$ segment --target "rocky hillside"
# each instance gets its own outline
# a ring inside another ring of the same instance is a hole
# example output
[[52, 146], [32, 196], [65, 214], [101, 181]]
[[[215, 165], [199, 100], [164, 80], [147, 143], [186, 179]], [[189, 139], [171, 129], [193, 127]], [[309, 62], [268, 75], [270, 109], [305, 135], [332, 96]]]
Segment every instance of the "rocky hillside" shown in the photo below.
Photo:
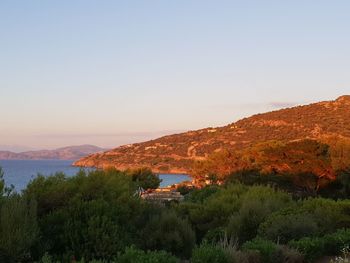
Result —
[[28, 151], [26, 152], [17, 153], [6, 151], [0, 151], [0, 160], [40, 160], [46, 159], [69, 160], [76, 160], [90, 154], [99, 152], [103, 152], [105, 149], [100, 148], [96, 146], [90, 145], [83, 145], [79, 146], [72, 146], [51, 150]]
[[346, 141], [350, 140], [350, 94], [331, 101], [327, 101], [260, 114], [249, 117], [223, 127], [205, 129], [167, 136], [146, 142], [122, 146], [102, 153], [96, 153], [78, 160], [74, 165], [81, 166], [98, 167], [102, 168], [111, 167], [122, 169], [140, 167], [149, 167], [156, 172], [181, 173], [191, 173], [195, 160], [205, 160], [210, 155], [225, 149], [232, 151], [241, 151], [262, 142], [275, 141], [286, 143], [298, 140], [311, 139], [330, 144], [339, 144], [339, 140]]

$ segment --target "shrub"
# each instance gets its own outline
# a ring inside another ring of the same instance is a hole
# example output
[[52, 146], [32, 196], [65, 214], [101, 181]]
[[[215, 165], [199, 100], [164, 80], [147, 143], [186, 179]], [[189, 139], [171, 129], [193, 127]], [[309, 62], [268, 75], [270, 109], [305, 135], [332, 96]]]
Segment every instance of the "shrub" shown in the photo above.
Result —
[[331, 255], [336, 255], [340, 252], [339, 251], [346, 247], [350, 247], [350, 229], [342, 229], [332, 234], [326, 235], [325, 234], [324, 238], [327, 250], [327, 252]]
[[[318, 234], [322, 235], [330, 233], [334, 233], [337, 229], [346, 228], [350, 227], [350, 217], [349, 213], [350, 209], [350, 200], [339, 200], [337, 201], [329, 199], [319, 198], [315, 198], [313, 199], [309, 199], [304, 201], [298, 210], [304, 212], [308, 212], [313, 215], [313, 219], [314, 219], [318, 226]], [[294, 211], [295, 214], [298, 211]]]
[[185, 185], [180, 185], [177, 187], [177, 191], [180, 192], [181, 195], [186, 195], [190, 193], [192, 190], [193, 192], [193, 189]]
[[304, 262], [304, 258], [302, 254], [295, 249], [290, 248], [286, 246], [284, 246], [278, 245], [277, 248], [275, 255], [275, 262], [286, 263], [302, 263]]
[[49, 177], [39, 176], [30, 182], [24, 191], [24, 195], [28, 196], [36, 200], [38, 204], [38, 215], [42, 216], [59, 209], [64, 208], [74, 199], [85, 201], [89, 201], [99, 199], [103, 199], [109, 202], [124, 202], [129, 199], [134, 193], [136, 188], [130, 177], [129, 177], [124, 173], [114, 169], [104, 171], [98, 170], [87, 173], [82, 170], [73, 177], [68, 177], [61, 172]]
[[203, 239], [203, 242], [212, 243], [216, 243], [220, 241], [224, 238], [226, 234], [223, 228], [214, 228], [216, 229], [212, 229], [207, 232]]
[[190, 224], [186, 220], [182, 219], [172, 211], [168, 211], [166, 210], [160, 214], [152, 216], [143, 231], [143, 235], [145, 239], [143, 243], [144, 248], [152, 250], [164, 250], [182, 258], [186, 258], [190, 257], [192, 249], [195, 243], [195, 235], [192, 229]]
[[275, 241], [286, 243], [290, 240], [294, 239], [297, 240], [303, 237], [310, 236], [321, 236], [330, 233], [334, 233], [338, 229], [350, 227], [350, 217], [348, 213], [350, 210], [350, 200], [337, 201], [320, 198], [316, 198], [298, 202], [294, 207], [284, 209], [268, 216], [265, 222], [260, 225], [259, 230], [259, 236]]
[[118, 257], [117, 263], [175, 263], [179, 262], [179, 260], [170, 254], [167, 253], [163, 251], [151, 251], [145, 252], [141, 250], [132, 247], [125, 249], [125, 253]]
[[313, 216], [308, 213], [303, 214], [290, 214], [286, 216], [279, 214], [269, 216], [266, 221], [260, 225], [258, 232], [260, 237], [284, 244], [293, 239], [299, 239], [303, 237], [312, 235], [316, 233], [318, 229], [317, 224], [313, 218]]
[[57, 262], [53, 260], [53, 257], [47, 253], [44, 254], [44, 255], [38, 263], [59, 263], [57, 260]]
[[192, 254], [191, 263], [229, 263], [229, 262], [228, 258], [223, 249], [217, 246], [206, 244], [202, 244], [201, 246], [194, 249]]
[[238, 238], [239, 243], [243, 243], [256, 237], [258, 230], [259, 226], [265, 219], [268, 216], [273, 212], [282, 209], [282, 208], [291, 204], [291, 198], [285, 193], [279, 192], [269, 187], [255, 186], [257, 187], [251, 187], [248, 191], [243, 197], [242, 203], [241, 207], [238, 212], [230, 218], [227, 229], [229, 235]]
[[325, 250], [325, 243], [323, 239], [317, 238], [306, 237], [297, 241], [293, 241], [289, 242], [289, 246], [290, 246], [296, 249], [302, 253], [305, 257], [305, 258], [308, 262], [312, 262], [317, 259], [325, 255], [326, 255]]
[[186, 200], [196, 203], [200, 203], [204, 201], [211, 196], [216, 193], [220, 191], [220, 188], [216, 186], [207, 186], [201, 189], [197, 189], [193, 190], [190, 194], [186, 196]]
[[230, 261], [231, 259], [233, 260], [228, 262], [232, 263], [263, 263], [261, 259], [261, 256], [259, 252], [257, 251], [247, 250], [249, 251], [243, 251], [237, 250], [233, 256], [234, 257], [229, 257]]
[[257, 251], [259, 252], [261, 256], [262, 262], [267, 263], [276, 263], [275, 258], [276, 260], [277, 250], [277, 246], [274, 242], [266, 240], [260, 239], [254, 239], [254, 240], [244, 243], [242, 247], [243, 251], [251, 250], [252, 251]]
[[73, 185], [69, 183], [69, 179], [65, 175], [61, 173], [56, 174], [48, 177], [45, 177], [40, 175], [30, 182], [27, 187], [24, 191], [25, 195], [35, 199], [38, 203], [38, 216], [49, 213], [55, 209], [60, 208], [66, 206], [76, 190]]
[[131, 178], [116, 170], [96, 171], [88, 173], [80, 172], [74, 177], [68, 178], [62, 174], [46, 178], [40, 177], [33, 180], [25, 191], [24, 196], [32, 197], [37, 199], [39, 208], [39, 224], [42, 236], [37, 257], [41, 257], [45, 251], [61, 261], [69, 261], [73, 255], [77, 260], [84, 258], [85, 260], [102, 259], [109, 260], [125, 249], [125, 247], [135, 243], [139, 236], [139, 221], [146, 205], [138, 198], [133, 196], [135, 188]]
[[36, 202], [20, 196], [15, 195], [5, 199], [1, 204], [0, 217], [0, 262], [20, 262], [30, 260], [32, 256], [31, 251], [32, 247], [38, 242], [39, 236], [39, 230], [37, 222], [37, 209]]
[[79, 259], [83, 258], [87, 260], [98, 259], [104, 259], [109, 260], [117, 255], [118, 251], [122, 251], [132, 243], [132, 238], [128, 231], [128, 226], [125, 227], [121, 224], [120, 211], [117, 206], [110, 206], [107, 201], [99, 200], [95, 200], [88, 202], [84, 202], [78, 201], [70, 206], [66, 211], [65, 217], [66, 219], [61, 235], [65, 243], [67, 256]]
[[242, 247], [243, 251], [256, 251], [260, 254], [262, 262], [267, 263], [303, 263], [303, 256], [297, 251], [288, 247], [275, 244], [274, 242], [268, 240], [258, 239], [253, 240], [245, 243]]
[[344, 230], [339, 230], [335, 233], [326, 235], [322, 237], [315, 237], [313, 238], [309, 237], [303, 238], [297, 241], [293, 241], [289, 242], [290, 246], [295, 248], [305, 255], [305, 258], [310, 262], [323, 256], [327, 256], [336, 255], [345, 247], [350, 245], [350, 229], [342, 229]]
[[226, 226], [231, 215], [240, 208], [241, 197], [246, 191], [246, 187], [239, 184], [237, 185], [231, 185], [226, 188], [221, 188], [217, 186], [207, 187], [201, 190], [195, 190], [190, 193], [186, 199], [186, 201], [180, 204], [178, 209], [184, 217], [188, 217], [196, 232], [196, 235], [199, 241], [207, 234], [207, 232], [217, 228], [222, 228]]

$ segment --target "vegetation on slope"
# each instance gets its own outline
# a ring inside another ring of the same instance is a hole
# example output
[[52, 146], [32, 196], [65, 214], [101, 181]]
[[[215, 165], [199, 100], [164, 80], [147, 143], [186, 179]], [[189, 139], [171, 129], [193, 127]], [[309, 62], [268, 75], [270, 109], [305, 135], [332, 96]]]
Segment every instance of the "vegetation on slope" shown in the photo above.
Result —
[[[233, 161], [225, 163], [225, 169], [229, 169], [231, 172], [243, 169], [252, 169], [261, 168], [263, 173], [275, 170], [280, 173], [299, 173], [301, 161], [305, 164], [303, 169], [323, 178], [334, 179], [334, 172], [350, 166], [350, 96], [343, 96], [334, 101], [323, 102], [256, 115], [226, 126], [218, 128], [210, 128], [167, 136], [147, 142], [123, 146], [107, 152], [88, 156], [75, 163], [79, 166], [110, 167], [121, 169], [140, 167], [147, 167], [156, 172], [187, 173], [192, 175], [194, 163], [207, 160], [209, 156], [229, 152], [235, 157]], [[220, 170], [214, 170], [210, 173], [218, 173]]]

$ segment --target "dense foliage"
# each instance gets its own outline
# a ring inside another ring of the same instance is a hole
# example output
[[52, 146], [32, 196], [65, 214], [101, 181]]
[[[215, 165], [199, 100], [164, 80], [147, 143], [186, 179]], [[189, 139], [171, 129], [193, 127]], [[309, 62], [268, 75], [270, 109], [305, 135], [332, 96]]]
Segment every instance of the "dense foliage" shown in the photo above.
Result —
[[153, 173], [150, 169], [146, 168], [138, 168], [140, 169], [128, 170], [127, 169], [126, 173], [133, 178], [131, 179], [138, 184], [141, 188], [146, 189], [154, 189], [158, 188], [161, 182], [161, 179]]
[[253, 145], [240, 151], [221, 150], [212, 154], [206, 159], [195, 163], [193, 172], [198, 183], [204, 185], [208, 183], [223, 183], [238, 182], [250, 185], [260, 184], [267, 185], [274, 185], [299, 197], [314, 196], [321, 195], [325, 197], [338, 198], [345, 198], [350, 195], [350, 143], [343, 142], [339, 143], [340, 139], [329, 137], [326, 143], [315, 140], [307, 139], [289, 142], [287, 143], [279, 141], [269, 141]]
[[236, 181], [220, 186], [214, 185], [188, 191], [183, 202], [162, 205], [144, 201], [137, 194], [138, 187], [148, 185], [151, 189], [159, 179], [147, 170], [130, 171], [123, 172], [114, 170], [87, 172], [81, 171], [74, 177], [68, 177], [63, 174], [56, 174], [48, 177], [40, 176], [32, 180], [21, 194], [14, 193], [11, 188], [6, 188], [0, 173], [0, 262], [8, 263], [21, 262], [102, 262], [130, 263], [135, 262], [175, 263], [187, 260], [194, 262], [241, 263], [288, 262], [294, 263], [311, 262], [323, 257], [339, 255], [344, 248], [350, 245], [350, 201], [344, 191], [339, 191], [340, 199], [328, 199], [320, 197], [297, 198], [289, 193], [267, 185], [243, 184]]

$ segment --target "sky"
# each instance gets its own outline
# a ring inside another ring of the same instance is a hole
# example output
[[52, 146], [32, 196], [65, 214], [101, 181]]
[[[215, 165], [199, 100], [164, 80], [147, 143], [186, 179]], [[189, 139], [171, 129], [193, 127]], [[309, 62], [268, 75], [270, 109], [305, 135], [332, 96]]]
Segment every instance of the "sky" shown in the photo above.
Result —
[[222, 126], [256, 113], [269, 111], [300, 104], [335, 99], [341, 95], [350, 94], [350, 1], [298, 0], [291, 1], [179, 0], [174, 1], [158, 0], [93, 1], [87, 0], [34, 1], [0, 0], [0, 150], [50, 149], [69, 145], [92, 144], [109, 148], [128, 143], [142, 141], [168, 134], [208, 127]]

